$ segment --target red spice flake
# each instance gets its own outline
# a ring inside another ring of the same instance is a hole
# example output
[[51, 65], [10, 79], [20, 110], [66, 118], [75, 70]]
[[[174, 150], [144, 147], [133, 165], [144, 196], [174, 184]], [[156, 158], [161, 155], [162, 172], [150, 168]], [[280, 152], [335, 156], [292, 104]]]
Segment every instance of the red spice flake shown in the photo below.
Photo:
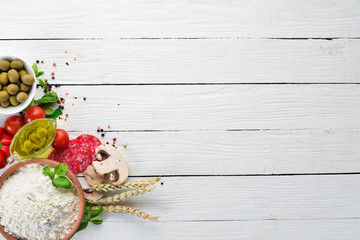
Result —
[[74, 98], [77, 99], [77, 97]]
[[97, 129], [99, 130], [100, 129], [99, 125]]
[[60, 104], [62, 102], [59, 100], [57, 100], [57, 103]]
[[53, 67], [56, 67], [56, 63], [53, 63]]
[[120, 106], [120, 104], [116, 104], [119, 106]]
[[65, 101], [65, 99], [64, 99], [60, 102], [64, 103]]
[[60, 117], [58, 118], [61, 120], [64, 118]]
[[67, 51], [65, 51], [65, 54], [67, 54]]
[[69, 64], [70, 63], [66, 62], [66, 65], [69, 66]]
[[53, 75], [52, 77], [53, 81], [55, 78]]
[[74, 103], [72, 103], [72, 106], [74, 106]]
[[51, 75], [54, 76], [54, 72], [52, 72]]
[[74, 58], [74, 61], [76, 61], [76, 58]]
[[66, 93], [67, 97], [69, 94], [70, 93]]
[[110, 128], [110, 125], [108, 125], [108, 128]]
[[83, 100], [86, 101], [86, 97], [84, 97]]
[[114, 143], [116, 140], [116, 138], [113, 138]]

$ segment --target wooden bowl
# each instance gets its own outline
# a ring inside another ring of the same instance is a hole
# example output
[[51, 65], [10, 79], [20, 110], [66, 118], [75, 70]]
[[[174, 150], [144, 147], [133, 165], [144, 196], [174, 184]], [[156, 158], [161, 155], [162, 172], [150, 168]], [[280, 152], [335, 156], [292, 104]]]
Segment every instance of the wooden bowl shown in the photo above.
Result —
[[[81, 184], [80, 183], [74, 174], [69, 170], [67, 173], [67, 175], [72, 182], [77, 192], [80, 202], [80, 206], [79, 211], [78, 218], [74, 225], [73, 229], [61, 240], [68, 240], [75, 234], [81, 223], [84, 215], [85, 205], [85, 199]], [[0, 178], [0, 187], [1, 187], [4, 181], [14, 172], [20, 168], [28, 164], [37, 163], [47, 165], [54, 167], [60, 163], [51, 160], [45, 159], [33, 159], [35, 160], [31, 160], [17, 163], [16, 164], [12, 166], [3, 173]], [[16, 238], [15, 238], [6, 232], [5, 231], [2, 225], [0, 225], [0, 232], [6, 239], [11, 240], [16, 240]], [[16, 191], [16, 189], [13, 190]]]

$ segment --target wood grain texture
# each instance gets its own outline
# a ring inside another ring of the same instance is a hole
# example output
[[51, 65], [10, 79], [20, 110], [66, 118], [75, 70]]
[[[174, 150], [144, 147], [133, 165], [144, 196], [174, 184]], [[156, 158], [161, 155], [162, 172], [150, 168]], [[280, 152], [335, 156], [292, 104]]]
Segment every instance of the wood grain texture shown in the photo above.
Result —
[[[360, 195], [358, 190], [358, 183], [360, 179], [360, 175], [337, 175], [335, 176], [301, 176], [231, 177], [172, 177], [162, 178], [163, 185], [159, 185], [153, 192], [132, 198], [122, 203], [140, 209], [154, 216], [159, 216], [159, 221], [163, 222], [184, 221], [226, 221], [271, 220], [306, 220], [329, 219], [358, 219], [360, 215]], [[136, 216], [120, 216], [116, 214], [105, 214], [105, 221], [116, 222], [141, 221]]]
[[96, 240], [100, 238], [105, 239], [112, 239], [116, 236], [125, 236], [133, 240], [154, 239], [162, 240], [175, 239], [189, 239], [187, 240], [200, 239], [216, 240], [223, 239], [246, 240], [250, 239], [259, 240], [288, 240], [289, 238], [302, 240], [315, 239], [320, 239], [335, 240], [339, 239], [350, 240], [357, 240], [360, 233], [358, 226], [360, 222], [360, 219], [346, 219], [326, 220], [323, 219], [319, 220], [284, 220], [254, 221], [196, 222], [159, 222], [155, 223], [147, 222], [106, 222], [100, 226], [94, 226], [90, 225], [86, 230], [75, 235], [73, 239], [81, 239]]
[[[223, 85], [187, 86], [169, 86], [155, 85], [153, 86], [63, 86], [56, 89], [60, 96], [66, 97], [65, 110], [69, 117], [67, 121], [59, 121], [59, 127], [72, 131], [95, 131], [99, 126], [104, 127], [110, 125], [112, 130], [213, 130], [236, 129], [296, 129], [313, 128], [317, 129], [360, 128], [360, 114], [358, 110], [360, 106], [360, 85], [354, 85]], [[86, 102], [82, 97], [86, 97]]]
[[[127, 132], [107, 133], [103, 139], [97, 132], [89, 132], [105, 142], [113, 143], [113, 138], [116, 138], [116, 143], [130, 166], [130, 176], [188, 175], [236, 175], [259, 174], [293, 174], [360, 172], [360, 149], [358, 145], [360, 138], [360, 130], [281, 130], [279, 131], [189, 131], [183, 132]], [[70, 135], [77, 136], [82, 132], [72, 132]]]
[[[298, 0], [290, 2], [286, 1], [270, 1], [264, 0], [258, 1], [246, 0], [242, 1], [234, 0], [223, 1], [209, 0], [199, 0], [177, 1], [155, 0], [144, 2], [139, 0], [133, 1], [121, 1], [113, 0], [104, 2], [99, 0], [89, 2], [85, 0], [77, 1], [54, 1], [38, 0], [36, 6], [42, 6], [35, 8], [32, 2], [23, 0], [16, 3], [16, 12], [13, 4], [3, 4], [2, 9], [2, 16], [5, 20], [2, 25], [2, 38], [90, 38], [167, 37], [177, 38], [200, 37], [291, 37], [359, 37], [360, 26], [359, 15], [360, 1], [352, 0], [346, 2], [339, 0], [324, 1]], [[30, 9], [33, 9], [33, 13], [29, 14]]]
[[[360, 40], [354, 39], [340, 39], [331, 41], [321, 40], [285, 40], [263, 39], [259, 40], [247, 39], [184, 39], [172, 40], [167, 39], [151, 40], [120, 39], [116, 40], [94, 40], [80, 41], [76, 40], [50, 41], [45, 42], [40, 40], [28, 41], [0, 41], [0, 51], [3, 55], [8, 54], [18, 56], [27, 60], [31, 63], [38, 59], [46, 61], [38, 67], [45, 72], [45, 78], [51, 79], [51, 73], [55, 72], [56, 79], [54, 83], [79, 84], [123, 84], [184, 83], [277, 83], [281, 82], [296, 83], [339, 83], [359, 82], [360, 68], [360, 59], [357, 55], [360, 51]], [[56, 68], [53, 67], [53, 62], [57, 64]]]

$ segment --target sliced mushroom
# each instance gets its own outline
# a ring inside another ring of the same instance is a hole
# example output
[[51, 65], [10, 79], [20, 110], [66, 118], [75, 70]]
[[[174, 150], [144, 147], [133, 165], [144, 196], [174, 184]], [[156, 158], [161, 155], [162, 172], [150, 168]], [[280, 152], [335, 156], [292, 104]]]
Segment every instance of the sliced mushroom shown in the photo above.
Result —
[[90, 164], [84, 172], [84, 175], [86, 180], [90, 186], [93, 186], [97, 184], [101, 184], [105, 182], [105, 175], [99, 175], [95, 172], [93, 167]]
[[[99, 175], [96, 173], [91, 165], [90, 164], [84, 172], [84, 175], [87, 182], [90, 186], [93, 186], [97, 184], [101, 184], [105, 182], [105, 175]], [[99, 192], [93, 189], [86, 189], [88, 190], [84, 190], [84, 192], [85, 198], [91, 201], [96, 201], [102, 198], [105, 194], [105, 192]]]
[[99, 192], [93, 189], [86, 189], [88, 190], [84, 190], [84, 195], [86, 199], [92, 201], [96, 201], [102, 198], [105, 194], [105, 192]]
[[98, 161], [93, 161], [92, 165], [95, 171], [98, 175], [102, 175], [109, 174], [109, 178], [110, 182], [114, 185], [119, 185], [124, 182], [128, 179], [129, 171], [128, 166], [124, 158], [121, 154], [119, 150], [111, 145], [107, 144], [105, 145], [101, 145], [96, 148], [96, 154]]

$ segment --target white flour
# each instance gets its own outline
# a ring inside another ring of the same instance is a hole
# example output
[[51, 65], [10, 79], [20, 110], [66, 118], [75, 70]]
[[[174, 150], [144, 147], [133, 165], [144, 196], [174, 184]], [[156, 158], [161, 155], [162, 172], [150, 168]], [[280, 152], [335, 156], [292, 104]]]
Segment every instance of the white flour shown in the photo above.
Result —
[[23, 239], [36, 239], [40, 240], [51, 239], [60, 239], [69, 233], [77, 219], [79, 208], [79, 200], [74, 189], [70, 190], [55, 188], [52, 184], [50, 178], [42, 174], [43, 165], [39, 164], [28, 164], [18, 170], [7, 179], [0, 188], [0, 223], [3, 225], [6, 232], [15, 237]]

